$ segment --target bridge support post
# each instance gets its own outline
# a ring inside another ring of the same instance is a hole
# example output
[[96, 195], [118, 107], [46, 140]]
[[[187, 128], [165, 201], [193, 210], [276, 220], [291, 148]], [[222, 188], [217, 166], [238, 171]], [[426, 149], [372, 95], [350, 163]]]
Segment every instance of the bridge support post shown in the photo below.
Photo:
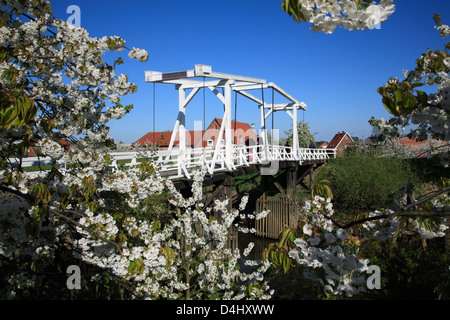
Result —
[[264, 204], [267, 200], [268, 194], [268, 187], [270, 179], [270, 176], [266, 175], [261, 175], [261, 185], [263, 189], [262, 191], [263, 191], [262, 195]]
[[233, 177], [230, 175], [226, 175], [226, 177], [223, 184], [224, 188], [224, 194], [225, 198], [229, 200], [227, 206], [227, 210], [229, 213], [232, 209], [232, 195]]
[[296, 196], [297, 184], [297, 166], [296, 164], [288, 167], [286, 171], [286, 192], [289, 197], [294, 197]]
[[[233, 177], [231, 173], [227, 173], [220, 183], [216, 185], [217, 190], [219, 190], [216, 197], [218, 200], [223, 201], [228, 198], [228, 203], [226, 207], [227, 211], [231, 213], [232, 207], [232, 195]], [[233, 250], [238, 248], [238, 229], [232, 225], [229, 229], [228, 240], [226, 245], [229, 249]], [[214, 215], [217, 221], [222, 221], [222, 217], [223, 213], [222, 211], [214, 210]]]
[[[219, 201], [223, 201], [228, 198], [227, 210], [229, 213], [232, 209], [232, 193], [233, 179], [231, 175], [227, 174], [226, 174], [224, 178], [220, 183], [216, 184], [215, 188], [219, 188], [219, 191], [216, 197]], [[215, 211], [214, 215], [218, 221], [220, 221], [222, 217], [222, 212], [220, 211]]]
[[[312, 164], [308, 165], [300, 166], [299, 171], [299, 173], [297, 179], [296, 184], [301, 184], [307, 189], [308, 189], [310, 192], [312, 188], [314, 183], [314, 171], [317, 166], [316, 164]], [[304, 183], [302, 179], [309, 175], [309, 186]]]

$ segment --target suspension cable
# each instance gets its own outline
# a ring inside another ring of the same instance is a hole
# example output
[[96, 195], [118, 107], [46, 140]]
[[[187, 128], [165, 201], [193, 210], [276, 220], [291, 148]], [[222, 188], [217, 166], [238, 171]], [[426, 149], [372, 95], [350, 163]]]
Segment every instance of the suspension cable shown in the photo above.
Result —
[[272, 127], [271, 131], [272, 141], [272, 146], [274, 146], [274, 131], [273, 133], [274, 127], [274, 113], [275, 115], [274, 108], [274, 90], [272, 87]]

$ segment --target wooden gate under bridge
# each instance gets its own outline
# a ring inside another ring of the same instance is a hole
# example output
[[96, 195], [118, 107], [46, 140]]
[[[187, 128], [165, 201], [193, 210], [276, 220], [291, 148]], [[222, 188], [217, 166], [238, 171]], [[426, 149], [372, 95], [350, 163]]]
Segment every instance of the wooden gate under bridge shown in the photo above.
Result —
[[287, 227], [297, 227], [299, 220], [301, 209], [300, 201], [288, 196], [283, 196], [279, 197], [266, 197], [268, 198], [261, 197], [257, 199], [256, 206], [256, 214], [264, 210], [270, 210], [270, 213], [265, 218], [257, 220], [255, 222], [256, 235], [262, 237], [274, 239], [278, 239], [281, 232], [283, 230]]

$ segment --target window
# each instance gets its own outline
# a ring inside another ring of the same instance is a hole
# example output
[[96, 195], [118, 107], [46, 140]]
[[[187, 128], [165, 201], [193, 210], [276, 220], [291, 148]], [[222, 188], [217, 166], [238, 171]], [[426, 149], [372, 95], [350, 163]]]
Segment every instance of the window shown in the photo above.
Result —
[[207, 146], [213, 146], [213, 140], [209, 140], [211, 139], [207, 140]]

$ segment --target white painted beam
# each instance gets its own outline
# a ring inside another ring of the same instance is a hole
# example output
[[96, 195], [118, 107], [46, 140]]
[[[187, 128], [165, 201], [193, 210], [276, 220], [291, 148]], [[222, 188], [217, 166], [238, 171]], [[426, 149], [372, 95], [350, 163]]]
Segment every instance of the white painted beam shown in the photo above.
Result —
[[251, 94], [247, 93], [249, 92], [243, 91], [237, 91], [238, 93], [247, 98], [259, 104], [260, 105], [264, 104], [263, 103], [261, 99], [257, 98]]
[[211, 66], [205, 65], [196, 65], [194, 70], [179, 71], [175, 72], [164, 73], [156, 71], [145, 71], [145, 82], [166, 82], [174, 80], [183, 79], [195, 78], [199, 77], [212, 78], [245, 82], [261, 84], [266, 84], [267, 80], [263, 79], [224, 73], [217, 72], [213, 72]]
[[226, 103], [225, 98], [216, 88], [212, 87], [208, 87], [221, 101], [224, 105]]
[[179, 84], [180, 84], [182, 88], [187, 89], [199, 88], [210, 87], [223, 87], [228, 83], [234, 83], [234, 81], [226, 80], [201, 81], [185, 80], [179, 80]]
[[[193, 98], [195, 95], [200, 89], [201, 88], [194, 88], [190, 93], [187, 98], [183, 99], [185, 100], [180, 104], [180, 107], [185, 108]], [[182, 86], [179, 90], [183, 90]]]
[[195, 75], [198, 77], [203, 77], [221, 79], [240, 81], [254, 83], [265, 84], [267, 81], [263, 79], [254, 78], [245, 76], [236, 75], [217, 72], [212, 72], [208, 74], [203, 73], [197, 74]]
[[273, 89], [286, 98], [292, 102], [296, 104], [301, 108], [305, 110], [306, 110], [306, 104], [303, 103], [299, 101], [282, 89], [272, 82], [270, 82], [269, 85], [269, 87], [273, 88]]
[[233, 90], [238, 92], [241, 91], [252, 90], [261, 89], [265, 89], [269, 88], [269, 85], [264, 82], [265, 83], [258, 84], [254, 84], [238, 86], [234, 86]]

